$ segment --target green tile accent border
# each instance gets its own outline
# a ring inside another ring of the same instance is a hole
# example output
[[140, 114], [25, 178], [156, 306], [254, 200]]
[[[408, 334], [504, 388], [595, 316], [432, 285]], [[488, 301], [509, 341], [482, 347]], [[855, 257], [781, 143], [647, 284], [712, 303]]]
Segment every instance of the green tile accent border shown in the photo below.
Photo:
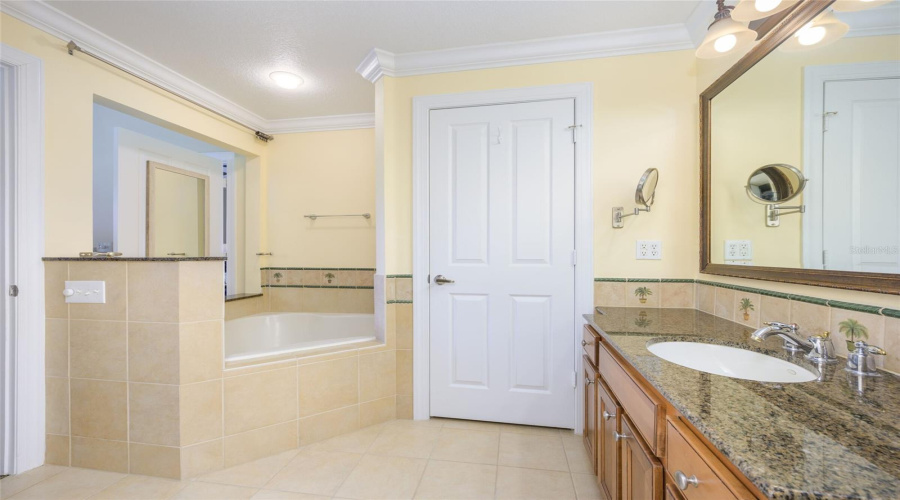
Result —
[[375, 272], [375, 268], [337, 268], [315, 267], [261, 267], [260, 270], [300, 270], [323, 271], [368, 271]]
[[788, 294], [771, 290], [761, 289], [697, 279], [665, 279], [627, 278], [612, 278], [596, 277], [595, 282], [631, 282], [692, 283], [733, 290], [746, 293], [753, 293], [761, 295], [847, 310], [858, 312], [880, 315], [896, 318], [900, 318], [900, 310], [834, 300], [830, 300], [802, 295]]
[[408, 278], [410, 279], [414, 276], [411, 274], [393, 274], [391, 275], [387, 275], [384, 277], [390, 279], [401, 278]]
[[386, 304], [411, 304], [414, 302], [411, 300], [390, 300], [386, 301]]
[[374, 286], [341, 286], [337, 285], [333, 286], [323, 285], [288, 285], [268, 284], [264, 284], [260, 287], [267, 288], [299, 288], [322, 289], [374, 289]]

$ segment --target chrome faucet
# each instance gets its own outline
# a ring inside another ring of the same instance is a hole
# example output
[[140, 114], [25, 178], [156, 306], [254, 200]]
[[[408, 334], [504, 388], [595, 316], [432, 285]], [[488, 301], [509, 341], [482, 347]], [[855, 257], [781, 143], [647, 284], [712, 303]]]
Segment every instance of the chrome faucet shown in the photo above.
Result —
[[833, 363], [837, 361], [829, 332], [825, 332], [821, 335], [804, 338], [798, 333], [799, 328], [797, 324], [789, 324], [777, 322], [765, 322], [766, 326], [755, 331], [750, 338], [757, 342], [761, 342], [773, 335], [779, 335], [783, 340], [783, 349], [793, 353], [805, 353], [808, 360], [818, 363]]
[[848, 353], [847, 367], [844, 369], [854, 375], [863, 376], [880, 376], [875, 367], [874, 355], [887, 355], [886, 351], [879, 347], [869, 345], [862, 341], [857, 341], [853, 343], [855, 350]]

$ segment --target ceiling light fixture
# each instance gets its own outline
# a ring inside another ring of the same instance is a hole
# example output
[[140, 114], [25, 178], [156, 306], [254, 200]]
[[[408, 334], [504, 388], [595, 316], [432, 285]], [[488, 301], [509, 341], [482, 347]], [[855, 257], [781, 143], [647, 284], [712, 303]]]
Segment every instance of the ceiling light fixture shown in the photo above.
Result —
[[726, 6], [723, 0], [717, 0], [717, 11], [714, 22], [710, 25], [706, 36], [696, 52], [697, 58], [709, 59], [724, 56], [735, 51], [739, 51], [756, 41], [757, 33], [741, 23], [731, 18], [731, 11], [734, 7]]
[[826, 11], [810, 22], [805, 25], [786, 41], [782, 43], [778, 49], [789, 52], [808, 50], [821, 47], [834, 42], [841, 38], [849, 30], [849, 26], [845, 23], [841, 21], [830, 11]]
[[277, 71], [270, 73], [269, 77], [280, 87], [287, 89], [295, 89], [304, 83], [304, 80], [299, 76], [295, 74], [283, 71]]
[[796, 4], [798, 0], [741, 0], [730, 14], [734, 20], [742, 22], [748, 22], [768, 17], [785, 10]]
[[836, 0], [831, 6], [835, 11], [844, 12], [851, 12], [874, 8], [888, 3], [892, 0]]

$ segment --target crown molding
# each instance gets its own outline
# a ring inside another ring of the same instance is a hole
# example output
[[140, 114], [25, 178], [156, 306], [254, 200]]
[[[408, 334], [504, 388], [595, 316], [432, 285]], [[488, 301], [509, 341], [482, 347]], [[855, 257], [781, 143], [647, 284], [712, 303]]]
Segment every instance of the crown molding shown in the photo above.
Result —
[[357, 67], [357, 72], [373, 83], [383, 76], [400, 77], [427, 74], [566, 61], [689, 49], [695, 48], [685, 24], [672, 24], [662, 26], [512, 42], [480, 45], [440, 50], [395, 54], [379, 49], [373, 49]]
[[283, 134], [304, 132], [350, 130], [355, 129], [374, 128], [375, 124], [375, 118], [374, 113], [364, 113], [360, 114], [354, 114], [336, 115], [290, 119], [268, 120], [268, 130], [270, 134]]

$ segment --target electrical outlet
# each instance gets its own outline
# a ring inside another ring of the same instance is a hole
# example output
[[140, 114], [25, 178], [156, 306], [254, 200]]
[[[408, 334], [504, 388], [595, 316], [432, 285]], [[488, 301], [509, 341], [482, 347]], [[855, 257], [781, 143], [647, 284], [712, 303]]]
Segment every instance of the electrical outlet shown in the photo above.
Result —
[[724, 261], [748, 261], [753, 259], [752, 243], [751, 240], [725, 240], [724, 257]]
[[636, 243], [636, 260], [661, 260], [662, 258], [661, 242], [657, 240], [638, 240]]

